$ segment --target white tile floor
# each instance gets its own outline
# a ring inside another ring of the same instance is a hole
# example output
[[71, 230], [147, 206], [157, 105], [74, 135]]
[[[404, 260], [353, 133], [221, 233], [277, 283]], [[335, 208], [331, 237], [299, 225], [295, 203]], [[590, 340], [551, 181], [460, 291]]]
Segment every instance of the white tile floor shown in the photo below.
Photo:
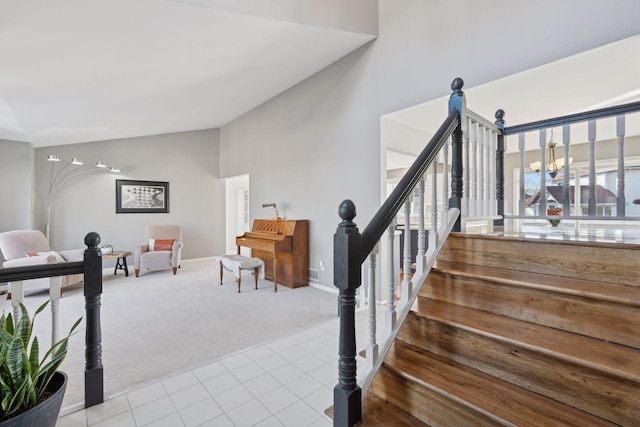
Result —
[[[204, 366], [109, 399], [100, 405], [70, 413], [62, 413], [56, 427], [157, 427], [230, 426], [241, 427], [255, 426], [330, 427], [333, 421], [324, 414], [324, 410], [333, 404], [333, 387], [337, 384], [338, 334], [339, 318], [290, 336], [237, 353]], [[358, 325], [358, 343], [364, 343], [366, 312], [357, 313]], [[358, 356], [358, 368], [364, 366], [363, 360]]]

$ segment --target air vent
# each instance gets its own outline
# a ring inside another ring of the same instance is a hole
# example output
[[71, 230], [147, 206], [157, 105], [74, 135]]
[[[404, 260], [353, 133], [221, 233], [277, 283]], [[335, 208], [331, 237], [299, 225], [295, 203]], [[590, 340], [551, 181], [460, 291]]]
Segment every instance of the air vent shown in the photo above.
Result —
[[309, 281], [319, 282], [319, 270], [310, 268], [308, 270]]

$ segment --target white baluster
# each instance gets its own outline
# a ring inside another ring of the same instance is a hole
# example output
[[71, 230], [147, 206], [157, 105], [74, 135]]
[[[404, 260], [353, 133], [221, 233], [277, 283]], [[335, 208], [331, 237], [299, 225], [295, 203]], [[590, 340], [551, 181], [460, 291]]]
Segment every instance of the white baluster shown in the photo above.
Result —
[[410, 194], [404, 205], [404, 233], [403, 266], [402, 294], [401, 299], [405, 304], [407, 302], [412, 291], [411, 270], [411, 247], [410, 224], [410, 214], [411, 196]]
[[438, 226], [437, 228], [438, 220], [437, 177], [438, 161], [439, 155], [436, 155], [433, 163], [431, 167], [432, 176], [431, 201], [431, 226], [429, 236], [429, 241], [428, 250], [433, 251], [437, 247], [438, 243]]
[[[570, 186], [570, 179], [571, 171], [569, 162], [570, 144], [570, 124], [563, 125], [563, 135], [564, 157], [565, 161], [564, 165], [563, 186], [563, 216], [569, 216], [571, 209]], [[576, 177], [576, 185], [579, 189], [580, 186], [579, 181], [579, 177]]]
[[442, 198], [441, 223], [443, 225], [446, 221], [448, 211], [449, 203], [449, 189], [450, 181], [448, 163], [448, 157], [449, 141], [446, 141], [443, 146], [441, 151], [443, 158], [443, 174], [442, 189], [443, 187]]
[[368, 257], [369, 261], [369, 286], [368, 305], [369, 341], [366, 352], [366, 365], [370, 370], [378, 360], [378, 345], [376, 341], [376, 284], [375, 280], [376, 270], [376, 258], [379, 251], [379, 244], [376, 244]]
[[395, 272], [395, 258], [394, 254], [395, 238], [395, 219], [389, 226], [387, 230], [388, 254], [387, 260], [388, 264], [387, 269], [388, 276], [387, 291], [388, 295], [387, 300], [386, 330], [388, 336], [393, 331], [396, 325], [395, 294], [396, 281]]
[[417, 249], [416, 262], [416, 274], [419, 278], [425, 270], [426, 260], [425, 254], [426, 250], [425, 234], [425, 221], [424, 223], [425, 214], [424, 205], [425, 177], [421, 176], [417, 187], [418, 219]]
[[495, 162], [491, 155], [491, 146], [492, 140], [490, 128], [484, 127], [485, 139], [484, 149], [485, 161], [484, 173], [485, 173], [484, 179], [483, 198], [483, 216], [490, 216], [491, 190], [491, 165]]
[[473, 128], [471, 120], [467, 116], [467, 131], [463, 135], [463, 189], [462, 208], [461, 215], [463, 219], [463, 225], [469, 216], [470, 182], [469, 168], [470, 168], [469, 156], [470, 144], [469, 142], [470, 138], [470, 129]]
[[470, 171], [470, 208], [469, 217], [472, 218], [478, 216], [478, 211], [477, 207], [478, 203], [478, 182], [477, 178], [478, 168], [477, 162], [478, 142], [477, 124], [473, 122], [470, 128], [470, 151], [471, 155], [470, 164], [471, 162]]
[[61, 293], [61, 288], [62, 276], [58, 276], [49, 278], [50, 284], [50, 298], [51, 302], [52, 324], [52, 346], [59, 341], [59, 304]]
[[539, 142], [541, 162], [540, 179], [540, 194], [539, 203], [540, 209], [539, 216], [547, 216], [546, 189], [546, 171], [547, 167], [546, 156], [546, 129], [541, 129], [539, 132]]
[[490, 129], [490, 152], [488, 164], [490, 170], [489, 175], [490, 179], [489, 188], [489, 198], [488, 211], [489, 215], [493, 217], [497, 215], [496, 181], [496, 162], [497, 140], [497, 133]]
[[23, 281], [15, 281], [11, 282], [10, 281], [11, 303], [13, 310], [14, 325], [16, 325], [19, 320], [21, 315], [20, 304], [24, 299], [24, 290]]
[[622, 217], [626, 216], [625, 207], [625, 175], [624, 152], [625, 121], [625, 115], [619, 115], [616, 119], [616, 132], [618, 140], [618, 159], [617, 182], [617, 186], [616, 213], [618, 217]]
[[588, 213], [589, 216], [596, 216], [596, 204], [595, 187], [596, 183], [595, 156], [596, 128], [596, 120], [588, 120], [588, 126], [589, 154], [590, 155], [589, 162], [589, 184]]
[[484, 128], [479, 125], [478, 128], [478, 168], [477, 203], [477, 207], [476, 214], [479, 218], [485, 215], [484, 210], [484, 175], [485, 177], [484, 168], [484, 155], [485, 135]]
[[519, 140], [519, 151], [520, 167], [519, 190], [519, 204], [518, 215], [525, 215], [526, 212], [525, 207], [525, 164], [524, 160], [525, 156], [525, 134], [523, 133], [518, 134]]

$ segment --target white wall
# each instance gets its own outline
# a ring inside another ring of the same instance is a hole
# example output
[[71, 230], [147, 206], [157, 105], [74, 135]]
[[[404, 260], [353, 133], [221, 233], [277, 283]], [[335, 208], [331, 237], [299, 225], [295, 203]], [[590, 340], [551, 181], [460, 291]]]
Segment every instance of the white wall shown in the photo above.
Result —
[[32, 205], [33, 183], [32, 163], [33, 149], [30, 143], [16, 141], [0, 140], [0, 232], [21, 229], [30, 229], [32, 225]]
[[[37, 227], [43, 229], [41, 201], [49, 182], [51, 162], [46, 162], [47, 154], [58, 154], [61, 159], [81, 158], [87, 165], [100, 160], [110, 165], [117, 165], [124, 171], [120, 174], [102, 173], [89, 173], [65, 185], [57, 196], [52, 212], [51, 225], [51, 246], [55, 249], [66, 249], [82, 247], [86, 232], [95, 231], [101, 235], [102, 243], [110, 243], [117, 250], [133, 250], [136, 244], [144, 242], [146, 225], [160, 224], [182, 224], [184, 246], [182, 254], [184, 259], [205, 257], [225, 253], [225, 228], [224, 181], [219, 178], [219, 130], [205, 130], [143, 137], [41, 148], [35, 150], [36, 180], [38, 184]], [[115, 214], [115, 183], [116, 179], [126, 179], [169, 182], [170, 212], [166, 214]]]
[[450, 92], [450, 82], [457, 76], [463, 77], [468, 88], [638, 33], [637, 17], [640, 13], [640, 3], [621, 0], [608, 2], [579, 0], [524, 2], [515, 3], [506, 0], [472, 1], [379, 0], [379, 38], [221, 129], [221, 174], [225, 177], [251, 172], [251, 218], [268, 217], [269, 213], [261, 210], [260, 203], [276, 201], [283, 208], [287, 218], [310, 219], [310, 268], [318, 268], [319, 262], [324, 261], [327, 267], [320, 275], [321, 285], [333, 286], [332, 237], [338, 222], [337, 207], [344, 198], [351, 198], [359, 209], [355, 222], [363, 229], [379, 204], [382, 166], [380, 157], [380, 116], [413, 105], [445, 95]]

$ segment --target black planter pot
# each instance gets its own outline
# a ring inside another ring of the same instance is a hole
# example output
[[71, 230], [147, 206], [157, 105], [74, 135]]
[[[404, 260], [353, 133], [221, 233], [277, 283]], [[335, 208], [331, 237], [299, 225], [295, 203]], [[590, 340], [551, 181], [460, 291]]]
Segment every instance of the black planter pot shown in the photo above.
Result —
[[55, 427], [56, 422], [60, 411], [67, 383], [67, 376], [64, 372], [56, 371], [46, 389], [49, 392], [53, 393], [51, 396], [35, 407], [15, 417], [0, 423], [0, 427], [36, 427]]

